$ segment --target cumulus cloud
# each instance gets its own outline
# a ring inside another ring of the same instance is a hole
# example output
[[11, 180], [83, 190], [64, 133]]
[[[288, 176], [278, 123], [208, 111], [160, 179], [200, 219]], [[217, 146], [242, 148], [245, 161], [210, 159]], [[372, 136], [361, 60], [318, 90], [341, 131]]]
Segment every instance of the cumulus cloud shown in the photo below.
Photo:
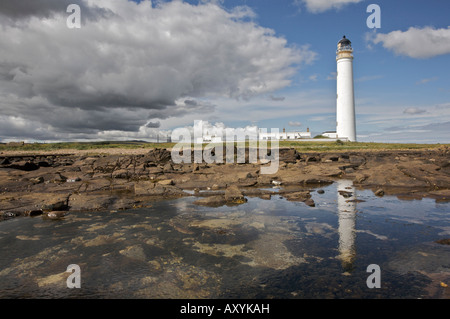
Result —
[[[8, 17], [0, 22], [2, 37], [0, 45], [0, 103], [3, 119], [14, 118], [33, 123], [28, 129], [50, 130], [56, 134], [97, 134], [103, 131], [121, 131], [136, 132], [163, 119], [194, 113], [204, 114], [213, 111], [216, 106], [212, 101], [217, 98], [248, 99], [273, 92], [290, 84], [290, 79], [300, 65], [314, 60], [316, 54], [307, 47], [292, 47], [272, 30], [259, 26], [252, 21], [254, 14], [248, 7], [238, 7], [229, 11], [208, 0], [195, 6], [181, 1], [162, 2], [155, 5], [148, 1], [137, 3], [125, 0], [102, 0], [68, 1], [52, 0], [40, 1], [37, 7], [34, 0], [22, 1], [1, 0], [0, 15]], [[67, 29], [66, 2], [80, 3], [83, 23], [80, 29]], [[0, 137], [9, 134], [0, 127]], [[92, 17], [87, 22], [85, 13]]]
[[405, 114], [414, 115], [426, 113], [426, 110], [415, 107], [408, 107], [410, 108], [406, 108], [403, 113]]
[[285, 100], [285, 97], [281, 96], [278, 96], [270, 95], [269, 98], [271, 101], [278, 101], [280, 102]]
[[297, 6], [301, 6], [299, 5], [304, 4], [309, 12], [315, 13], [319, 13], [324, 12], [331, 9], [340, 9], [345, 6], [349, 4], [358, 3], [364, 0], [295, 0], [294, 3]]
[[404, 55], [413, 58], [429, 58], [440, 55], [446, 54], [450, 54], [450, 27], [437, 29], [430, 27], [419, 28], [411, 27], [406, 31], [397, 30], [386, 34], [378, 33], [369, 40], [376, 44], [382, 43], [383, 47], [394, 52], [399, 55]]
[[303, 124], [301, 122], [295, 121], [289, 121], [288, 124], [290, 126], [295, 127], [299, 127]]
[[416, 82], [417, 85], [424, 84], [438, 80], [438, 77], [431, 77], [433, 78], [427, 78], [421, 79], [421, 80]]

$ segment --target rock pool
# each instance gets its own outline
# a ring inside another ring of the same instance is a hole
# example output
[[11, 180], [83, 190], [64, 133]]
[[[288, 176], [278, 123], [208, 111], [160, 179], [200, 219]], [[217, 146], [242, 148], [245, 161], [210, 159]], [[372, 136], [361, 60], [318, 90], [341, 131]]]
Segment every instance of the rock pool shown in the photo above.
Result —
[[[450, 270], [450, 246], [435, 242], [450, 237], [450, 203], [436, 203], [433, 199], [403, 200], [391, 196], [377, 197], [369, 190], [355, 189], [350, 181], [343, 180], [311, 192], [316, 207], [310, 207], [301, 202], [289, 202], [274, 190], [270, 200], [248, 197], [246, 204], [213, 208], [194, 205], [195, 197], [187, 197], [174, 200], [157, 202], [148, 208], [120, 211], [72, 213], [59, 220], [47, 220], [41, 216], [16, 218], [0, 222], [0, 298], [262, 298], [449, 298]], [[80, 265], [81, 289], [68, 289], [66, 268], [72, 264]], [[366, 281], [371, 274], [366, 269], [371, 264], [379, 265], [381, 272], [381, 288], [368, 288]]]

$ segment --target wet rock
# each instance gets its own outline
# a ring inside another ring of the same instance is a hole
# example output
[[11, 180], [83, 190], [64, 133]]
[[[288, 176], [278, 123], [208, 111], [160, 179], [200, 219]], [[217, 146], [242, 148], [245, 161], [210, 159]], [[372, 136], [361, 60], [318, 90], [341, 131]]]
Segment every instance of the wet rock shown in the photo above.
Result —
[[237, 185], [239, 187], [248, 187], [255, 186], [258, 182], [259, 181], [255, 178], [251, 178], [249, 179], [239, 179]]
[[442, 245], [450, 245], [450, 238], [445, 238], [447, 239], [441, 239], [434, 242]]
[[308, 198], [310, 199], [306, 199], [305, 201], [302, 201], [307, 205], [311, 207], [315, 207], [315, 203], [313, 199], [312, 198]]
[[39, 184], [44, 182], [44, 178], [41, 176], [39, 177], [29, 179], [31, 180], [29, 181], [33, 184]]
[[220, 195], [215, 195], [217, 196], [210, 196], [202, 198], [193, 203], [200, 206], [217, 207], [223, 206], [227, 204], [227, 201], [224, 196]]
[[316, 191], [318, 192], [316, 193], [320, 194], [324, 194], [326, 192], [322, 189], [320, 189]]
[[225, 194], [224, 196], [227, 203], [242, 204], [246, 202], [247, 200], [237, 186], [233, 185], [234, 186], [227, 187], [226, 191], [225, 189]]
[[44, 215], [44, 218], [49, 218], [47, 219], [55, 220], [60, 219], [66, 216], [69, 213], [66, 211], [51, 211]]
[[142, 261], [142, 262], [146, 261], [146, 256], [143, 249], [140, 245], [133, 245], [135, 246], [130, 246], [124, 249], [119, 251], [119, 253], [127, 257], [135, 260]]
[[353, 196], [353, 193], [348, 191], [339, 190], [338, 193], [345, 198], [349, 198]]
[[152, 181], [141, 181], [134, 184], [134, 191], [135, 195], [139, 195], [162, 196], [184, 196], [189, 195], [181, 189], [175, 186], [168, 184], [163, 185]]
[[311, 207], [315, 207], [315, 203], [313, 199], [312, 200], [311, 195], [309, 191], [299, 191], [297, 192], [287, 193], [283, 196], [289, 201], [302, 202]]
[[384, 196], [385, 193], [383, 189], [377, 189], [374, 193], [376, 196], [380, 197]]

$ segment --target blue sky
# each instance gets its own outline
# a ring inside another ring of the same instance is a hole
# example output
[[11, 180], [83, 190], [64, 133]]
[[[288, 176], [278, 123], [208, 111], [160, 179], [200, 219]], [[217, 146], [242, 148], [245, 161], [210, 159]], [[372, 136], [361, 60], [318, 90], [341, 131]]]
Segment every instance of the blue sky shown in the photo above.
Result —
[[[351, 40], [354, 50], [354, 73], [358, 139], [362, 141], [450, 142], [450, 115], [448, 110], [450, 106], [450, 54], [444, 54], [427, 58], [418, 58], [397, 54], [379, 44], [370, 43], [367, 39], [377, 33], [386, 34], [396, 30], [407, 31], [410, 27], [423, 28], [428, 26], [436, 29], [447, 28], [449, 22], [450, 3], [443, 1], [381, 1], [363, 1], [346, 5], [338, 9], [331, 9], [316, 13], [310, 12], [303, 2], [262, 0], [233, 1], [229, 0], [222, 4], [229, 7], [247, 4], [256, 14], [255, 22], [265, 27], [271, 28], [279, 35], [284, 37], [290, 45], [308, 45], [311, 50], [317, 53], [315, 61], [310, 64], [302, 66], [293, 78], [292, 85], [276, 92], [272, 95], [286, 98], [281, 103], [273, 103], [274, 117], [255, 121], [261, 127], [285, 127], [290, 130], [311, 128], [314, 133], [335, 129], [335, 80], [330, 80], [336, 68], [335, 59], [336, 44], [344, 34]], [[381, 7], [381, 29], [369, 29], [365, 23], [370, 14], [366, 12], [367, 6], [373, 2]], [[296, 97], [300, 108], [290, 115], [280, 111], [278, 118], [276, 110], [286, 104], [295, 104]], [[289, 127], [289, 121], [302, 122], [302, 127]], [[231, 126], [247, 124], [243, 121], [225, 123]], [[321, 112], [314, 113], [316, 106]], [[431, 128], [436, 124], [436, 132]], [[425, 45], [418, 41], [417, 46]], [[310, 106], [307, 99], [311, 99]], [[247, 116], [252, 117], [250, 111]]]
[[[335, 55], [337, 42], [345, 35], [352, 41], [354, 52], [354, 72], [358, 141], [396, 142], [450, 143], [450, 25], [448, 16], [450, 5], [449, 1], [385, 0], [153, 0], [45, 0], [1, 0], [0, 5], [0, 31], [3, 36], [0, 45], [0, 140], [50, 141], [121, 140], [131, 139], [154, 140], [157, 134], [167, 135], [176, 128], [193, 126], [195, 120], [208, 121], [212, 126], [241, 128], [251, 125], [269, 129], [274, 128], [305, 131], [309, 127], [313, 135], [335, 129], [336, 87], [335, 73], [336, 67]], [[381, 29], [369, 29], [366, 22], [370, 14], [366, 9], [371, 4], [378, 4], [381, 10]], [[79, 4], [81, 28], [70, 27], [68, 21], [74, 17], [66, 9], [69, 4]]]

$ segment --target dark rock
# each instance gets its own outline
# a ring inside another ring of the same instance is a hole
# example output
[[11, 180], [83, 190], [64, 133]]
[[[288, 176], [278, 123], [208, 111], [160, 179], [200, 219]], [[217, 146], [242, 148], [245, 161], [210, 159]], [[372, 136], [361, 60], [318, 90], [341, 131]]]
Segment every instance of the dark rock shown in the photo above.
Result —
[[309, 162], [318, 162], [318, 158], [315, 156], [308, 156], [305, 161], [307, 165]]
[[349, 198], [353, 196], [353, 193], [352, 192], [339, 190], [339, 192], [338, 190], [339, 194], [345, 198]]
[[441, 239], [434, 242], [440, 244], [445, 245], [450, 245], [450, 238], [445, 238], [447, 239]]
[[313, 199], [311, 198], [307, 199], [304, 201], [305, 204], [311, 207], [315, 207], [315, 203]]
[[39, 167], [51, 167], [51, 163], [50, 163], [46, 161], [39, 161], [38, 163]]
[[374, 192], [375, 195], [380, 197], [384, 196], [385, 193], [383, 189], [379, 189]]
[[171, 152], [165, 149], [161, 149], [158, 148], [151, 150], [144, 156], [144, 161], [147, 162], [161, 164], [165, 164], [169, 161], [171, 160]]
[[7, 165], [11, 164], [8, 158], [3, 158], [5, 159], [0, 160], [0, 165]]
[[9, 168], [16, 169], [26, 171], [31, 171], [39, 169], [39, 167], [36, 163], [29, 161], [23, 162], [17, 162], [12, 164], [6, 167]]
[[296, 150], [292, 148], [288, 148], [290, 149], [280, 149], [279, 152], [279, 160], [286, 163], [296, 163], [297, 159], [301, 158], [300, 157]]
[[28, 212], [28, 216], [32, 217], [39, 216], [43, 214], [43, 211], [41, 210], [35, 210]]
[[324, 194], [326, 192], [322, 189], [320, 189], [316, 191], [318, 192], [316, 193], [320, 194]]
[[43, 211], [63, 211], [68, 210], [69, 207], [68, 206], [67, 200], [63, 200], [65, 201], [59, 201], [51, 204], [43, 205], [42, 208]]

